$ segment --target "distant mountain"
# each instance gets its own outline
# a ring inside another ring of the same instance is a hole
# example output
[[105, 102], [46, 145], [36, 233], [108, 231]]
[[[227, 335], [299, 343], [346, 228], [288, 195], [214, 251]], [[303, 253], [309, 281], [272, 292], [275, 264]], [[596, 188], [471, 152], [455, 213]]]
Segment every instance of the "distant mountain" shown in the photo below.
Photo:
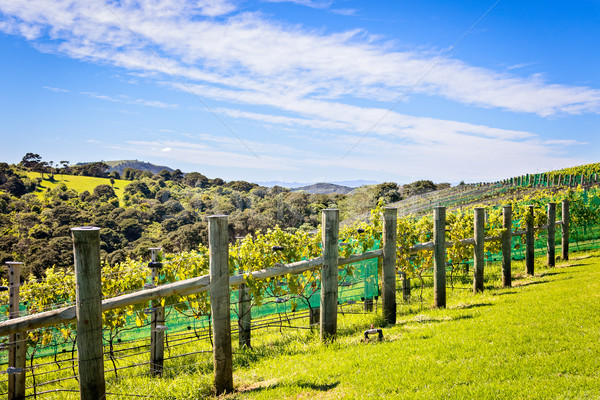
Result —
[[162, 170], [167, 170], [170, 172], [175, 171], [171, 168], [166, 166], [156, 165], [151, 163], [135, 160], [119, 160], [115, 161], [102, 161], [110, 167], [108, 172], [116, 171], [122, 175], [125, 168], [131, 168], [150, 172], [154, 174], [158, 173]]
[[[316, 183], [310, 182], [294, 182], [272, 181], [263, 181], [261, 182], [254, 182], [262, 186], [268, 187], [279, 186], [292, 189], [313, 185]], [[352, 188], [356, 188], [365, 185], [371, 185], [381, 183], [376, 181], [358, 180], [353, 180], [351, 181], [337, 181], [331, 182], [331, 184], [343, 186], [347, 186]]]
[[302, 191], [313, 194], [330, 194], [334, 193], [341, 194], [347, 194], [354, 190], [354, 188], [347, 186], [343, 186], [330, 183], [317, 183], [312, 185], [294, 188], [292, 191]]

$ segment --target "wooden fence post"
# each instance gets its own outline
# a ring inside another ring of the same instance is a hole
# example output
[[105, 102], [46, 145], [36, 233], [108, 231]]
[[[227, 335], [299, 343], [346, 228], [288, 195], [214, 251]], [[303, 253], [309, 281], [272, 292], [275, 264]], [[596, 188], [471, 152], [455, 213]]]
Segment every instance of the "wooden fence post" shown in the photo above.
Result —
[[382, 285], [383, 289], [382, 294], [383, 315], [386, 322], [392, 324], [396, 324], [396, 266], [397, 246], [396, 242], [397, 234], [397, 208], [385, 207], [383, 214], [383, 255], [382, 278]]
[[434, 256], [434, 307], [442, 308], [446, 308], [446, 260], [445, 237], [446, 208], [442, 206], [434, 207], [434, 224], [433, 228]]
[[406, 272], [402, 272], [402, 282], [403, 296], [403, 300], [406, 301], [410, 300], [411, 294], [411, 284], [410, 279], [407, 275]]
[[528, 209], [526, 216], [526, 266], [527, 274], [534, 275], [534, 206], [529, 204]]
[[[8, 373], [8, 400], [19, 400], [25, 398], [26, 379], [26, 352], [27, 344], [26, 340], [27, 332], [19, 332], [9, 336], [9, 348], [8, 365], [10, 369]], [[20, 285], [21, 267], [23, 263], [19, 262], [6, 262], [9, 269], [8, 273], [9, 277], [9, 319], [19, 318], [20, 314], [19, 312], [20, 300]]]
[[484, 256], [485, 224], [484, 226], [485, 218], [485, 209], [481, 207], [474, 208], [474, 270], [473, 289], [473, 293], [483, 292], [484, 288]]
[[[245, 283], [239, 284], [238, 293], [238, 329], [239, 347], [244, 347], [251, 348], [251, 300], [250, 291]], [[239, 273], [244, 273], [240, 269]]]
[[561, 227], [562, 231], [561, 243], [562, 251], [562, 260], [567, 261], [569, 258], [569, 225], [570, 221], [569, 212], [569, 200], [562, 200], [562, 223]]
[[210, 298], [213, 338], [214, 388], [216, 395], [233, 391], [233, 378], [230, 311], [229, 275], [228, 258], [228, 219], [226, 215], [214, 215], [208, 217], [209, 241]]
[[552, 203], [548, 203], [547, 214], [548, 218], [547, 241], [547, 263], [548, 267], [555, 267], [555, 239], [556, 232], [555, 228], [556, 218], [556, 203], [550, 202]]
[[321, 340], [325, 342], [334, 340], [337, 334], [337, 313], [338, 291], [338, 255], [339, 251], [338, 247], [339, 237], [339, 209], [324, 209], [322, 213], [322, 236], [323, 264], [321, 270], [321, 287], [320, 310], [320, 334]]
[[79, 376], [80, 400], [106, 399], [104, 371], [102, 323], [102, 296], [100, 250], [100, 228], [94, 227], [71, 228], [74, 246], [74, 258], [76, 282], [77, 347], [77, 352]]
[[509, 204], [503, 207], [503, 225], [504, 231], [502, 234], [502, 283], [503, 287], [511, 287], [511, 264], [512, 230], [512, 208]]
[[[161, 305], [161, 300], [156, 300], [151, 303], [152, 308], [151, 317], [151, 343], [150, 360], [151, 374], [154, 376], [162, 376], [164, 360], [164, 349], [165, 331], [167, 328], [165, 325], [165, 309]], [[151, 253], [152, 285], [155, 285], [161, 264], [156, 262], [156, 253], [161, 248], [150, 248]]]

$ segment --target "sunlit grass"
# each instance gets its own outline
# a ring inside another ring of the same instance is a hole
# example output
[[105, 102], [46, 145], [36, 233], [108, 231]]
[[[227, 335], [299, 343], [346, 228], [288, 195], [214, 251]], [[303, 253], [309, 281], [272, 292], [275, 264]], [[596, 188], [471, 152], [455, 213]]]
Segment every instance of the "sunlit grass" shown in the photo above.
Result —
[[[597, 315], [600, 303], [600, 252], [572, 256], [572, 261], [559, 263], [555, 269], [544, 269], [542, 257], [536, 260], [536, 277], [525, 276], [523, 262], [513, 262], [513, 288], [500, 288], [499, 264], [487, 266], [485, 293], [472, 295], [470, 278], [455, 277], [455, 289], [448, 288], [448, 308], [432, 309], [432, 289], [426, 286], [420, 300], [418, 282], [413, 280], [412, 301], [403, 305], [399, 293], [398, 320], [395, 326], [384, 326], [379, 302], [377, 312], [353, 314], [361, 305], [343, 306], [345, 313], [338, 315], [338, 340], [333, 344], [320, 344], [318, 330], [279, 328], [258, 331], [253, 334], [253, 349], [237, 349], [237, 338], [233, 337], [235, 393], [223, 396], [230, 399], [266, 399], [307, 398], [326, 399], [370, 397], [424, 399], [449, 398], [600, 398], [600, 388], [597, 383], [600, 375], [600, 320]], [[125, 398], [126, 394], [163, 399], [197, 399], [211, 396], [212, 374], [212, 356], [210, 352], [167, 360], [163, 378], [134, 375], [147, 373], [148, 365], [120, 372], [118, 379], [112, 372], [107, 372], [107, 390], [113, 398]], [[171, 355], [210, 349], [209, 341], [196, 341], [172, 350]], [[363, 340], [363, 331], [372, 325], [383, 328], [384, 342]], [[77, 392], [58, 392], [41, 398], [78, 399]], [[71, 380], [50, 387], [77, 390], [77, 382]], [[148, 361], [149, 354], [144, 353], [121, 364]], [[292, 324], [306, 327], [308, 316]], [[105, 369], [111, 369], [111, 363], [106, 360]]]
[[[114, 180], [114, 185], [111, 185], [110, 178], [102, 178], [82, 176], [54, 174], [54, 180], [49, 180], [47, 174], [44, 174], [44, 178], [40, 186], [36, 190], [36, 194], [42, 196], [47, 190], [51, 190], [62, 183], [64, 183], [69, 189], [73, 189], [79, 193], [86, 191], [93, 193], [94, 188], [99, 185], [107, 185], [112, 186], [116, 194], [121, 201], [123, 198], [125, 186], [131, 182], [124, 180]], [[27, 176], [31, 179], [40, 178], [41, 176], [39, 173], [27, 172]]]

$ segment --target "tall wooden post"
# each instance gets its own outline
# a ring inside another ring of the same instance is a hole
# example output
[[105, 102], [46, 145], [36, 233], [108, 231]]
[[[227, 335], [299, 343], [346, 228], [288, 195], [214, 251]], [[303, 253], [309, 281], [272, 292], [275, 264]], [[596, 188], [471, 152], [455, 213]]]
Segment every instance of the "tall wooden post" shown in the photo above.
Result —
[[503, 287], [511, 287], [511, 267], [512, 223], [512, 207], [509, 205], [503, 207], [503, 225], [504, 231], [502, 234], [502, 283]]
[[74, 245], [74, 258], [76, 282], [77, 347], [79, 378], [80, 400], [106, 399], [104, 371], [102, 324], [102, 296], [100, 250], [100, 228], [94, 227], [71, 228]]
[[534, 206], [529, 204], [526, 219], [526, 266], [527, 274], [534, 275]]
[[411, 294], [411, 284], [410, 279], [407, 275], [406, 272], [402, 272], [402, 282], [403, 296], [403, 300], [406, 301], [410, 300]]
[[[151, 343], [150, 347], [151, 371], [151, 375], [158, 376], [162, 375], [164, 362], [164, 351], [165, 331], [167, 328], [165, 325], [165, 309], [161, 305], [160, 299], [152, 301], [151, 324]], [[152, 285], [156, 285], [161, 264], [156, 262], [156, 255], [160, 248], [150, 248], [152, 261], [151, 265], [152, 273]]]
[[485, 220], [485, 209], [481, 207], [478, 207], [474, 209], [474, 268], [473, 293], [475, 294], [478, 292], [483, 292], [484, 288], [484, 254], [485, 228], [484, 224]]
[[562, 223], [561, 227], [562, 231], [561, 243], [562, 251], [562, 259], [566, 261], [569, 259], [569, 225], [570, 221], [569, 214], [569, 200], [562, 200]]
[[396, 324], [396, 264], [397, 246], [396, 242], [397, 234], [397, 208], [385, 207], [383, 214], [384, 223], [383, 228], [383, 253], [382, 282], [383, 290], [382, 295], [383, 315], [386, 322], [392, 324]]
[[547, 213], [548, 218], [547, 241], [547, 263], [548, 267], [555, 267], [555, 239], [556, 232], [555, 228], [556, 224], [556, 203], [552, 202], [548, 204]]
[[[239, 347], [244, 347], [251, 348], [251, 300], [250, 291], [246, 284], [244, 283], [239, 285], [238, 292], [238, 337]], [[243, 273], [243, 270], [238, 272]]]
[[442, 206], [434, 207], [434, 224], [433, 228], [434, 232], [433, 238], [434, 244], [434, 307], [442, 308], [446, 307], [446, 260], [445, 237], [446, 208]]
[[216, 395], [233, 391], [232, 353], [231, 336], [230, 311], [229, 276], [228, 259], [228, 219], [226, 215], [208, 216], [209, 241], [210, 298], [213, 336], [213, 354], [215, 391]]
[[[9, 400], [25, 399], [26, 377], [26, 350], [27, 346], [26, 341], [27, 332], [20, 332], [9, 335], [9, 348], [8, 365], [11, 369], [8, 373], [8, 396]], [[9, 269], [8, 273], [9, 283], [9, 319], [19, 318], [20, 314], [19, 312], [20, 300], [20, 285], [21, 267], [23, 263], [19, 262], [6, 262]]]
[[320, 336], [322, 341], [330, 341], [334, 340], [337, 334], [337, 313], [338, 291], [338, 264], [339, 220], [339, 209], [324, 209], [322, 213], [322, 239], [323, 263], [321, 271], [321, 287], [320, 310]]

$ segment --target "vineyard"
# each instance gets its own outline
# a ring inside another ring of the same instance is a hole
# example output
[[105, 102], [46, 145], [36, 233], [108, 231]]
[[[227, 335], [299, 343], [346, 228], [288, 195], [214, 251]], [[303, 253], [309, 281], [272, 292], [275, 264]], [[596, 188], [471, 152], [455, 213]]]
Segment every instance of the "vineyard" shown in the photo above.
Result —
[[[172, 375], [180, 373], [203, 372], [209, 381], [213, 370], [216, 392], [232, 391], [231, 369], [244, 358], [244, 350], [258, 343], [275, 342], [284, 330], [318, 330], [323, 341], [336, 340], [338, 315], [349, 316], [374, 312], [382, 314], [382, 323], [394, 323], [405, 307], [425, 307], [432, 298], [435, 307], [445, 306], [445, 289], [483, 291], [486, 283], [499, 281], [511, 286], [510, 261], [525, 260], [527, 273], [533, 274], [533, 255], [548, 254], [548, 264], [553, 265], [555, 241], [562, 258], [568, 257], [568, 246], [577, 251], [600, 247], [600, 190], [588, 189], [539, 191], [536, 195], [504, 203], [504, 207], [464, 207], [445, 212], [445, 206], [471, 203], [490, 188], [467, 187], [462, 195], [438, 193], [437, 202], [423, 195], [404, 209], [379, 206], [371, 212], [370, 220], [338, 228], [337, 210], [324, 210], [322, 225], [317, 233], [289, 232], [277, 228], [227, 244], [227, 232], [219, 229], [227, 217], [211, 217], [210, 247], [199, 246], [197, 251], [166, 255], [154, 248], [152, 261], [130, 260], [112, 265], [103, 263], [97, 287], [88, 295], [97, 299], [101, 322], [98, 332], [85, 333], [78, 326], [82, 294], [75, 291], [81, 284], [75, 270], [49, 269], [43, 281], [30, 276], [19, 286], [18, 263], [11, 264], [11, 281], [1, 283], [11, 290], [0, 293], [8, 320], [0, 322], [0, 334], [12, 336], [3, 340], [2, 369], [7, 378], [0, 391], [11, 399], [24, 395], [43, 398], [84, 395], [82, 361], [100, 363], [91, 369], [102, 378], [102, 386], [144, 375]], [[81, 358], [84, 333], [100, 340], [100, 351], [95, 357]], [[95, 265], [88, 252], [76, 253], [76, 265]], [[231, 334], [238, 339], [241, 350], [232, 358]], [[414, 216], [436, 206], [434, 215]], [[563, 202], [563, 207], [546, 206]]]

